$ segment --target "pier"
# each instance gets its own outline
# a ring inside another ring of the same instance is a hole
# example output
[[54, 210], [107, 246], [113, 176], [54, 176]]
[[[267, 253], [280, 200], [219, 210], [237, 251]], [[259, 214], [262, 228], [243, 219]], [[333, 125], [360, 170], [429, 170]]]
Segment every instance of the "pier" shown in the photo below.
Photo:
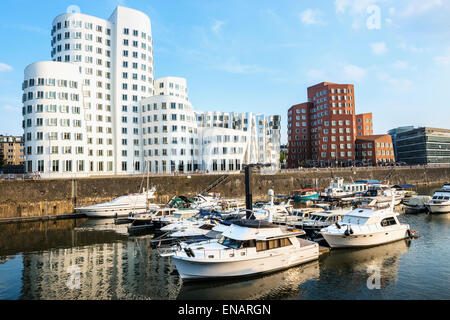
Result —
[[[74, 199], [76, 194], [76, 206], [82, 206], [109, 201], [121, 195], [139, 192], [143, 176], [110, 177], [77, 179], [75, 184], [72, 179], [0, 181], [0, 222], [24, 221], [28, 219], [51, 219], [55, 216], [71, 215], [74, 211], [75, 203]], [[342, 177], [346, 181], [361, 179], [371, 179], [382, 180], [390, 173], [389, 182], [393, 184], [412, 184], [417, 186], [427, 184], [440, 184], [450, 181], [450, 167], [413, 168], [407, 167], [396, 168], [393, 172], [390, 167], [386, 168], [347, 168], [342, 170], [328, 169], [283, 172], [272, 174], [252, 173], [252, 195], [254, 201], [266, 199], [268, 190], [273, 189], [278, 194], [286, 194], [293, 190], [303, 186], [316, 183], [319, 188], [327, 187], [332, 177]], [[150, 183], [157, 188], [157, 196], [154, 203], [166, 203], [174, 196], [178, 195], [193, 196], [201, 192], [220, 178], [223, 174], [214, 175], [210, 174], [198, 174], [194, 175], [164, 176], [150, 176]], [[230, 174], [224, 182], [213, 188], [224, 197], [233, 198], [244, 198], [245, 194], [244, 174]]]

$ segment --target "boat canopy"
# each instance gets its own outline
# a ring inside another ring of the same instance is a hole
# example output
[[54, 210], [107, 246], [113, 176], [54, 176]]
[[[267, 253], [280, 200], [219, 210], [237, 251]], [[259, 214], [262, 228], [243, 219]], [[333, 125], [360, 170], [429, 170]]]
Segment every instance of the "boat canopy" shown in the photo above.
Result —
[[231, 222], [234, 224], [241, 227], [252, 228], [260, 229], [265, 228], [279, 228], [279, 226], [264, 220], [254, 220], [240, 219], [242, 220], [238, 220]]
[[400, 185], [396, 185], [392, 186], [392, 188], [399, 189], [413, 189], [417, 188], [413, 185], [409, 184], [398, 184]]

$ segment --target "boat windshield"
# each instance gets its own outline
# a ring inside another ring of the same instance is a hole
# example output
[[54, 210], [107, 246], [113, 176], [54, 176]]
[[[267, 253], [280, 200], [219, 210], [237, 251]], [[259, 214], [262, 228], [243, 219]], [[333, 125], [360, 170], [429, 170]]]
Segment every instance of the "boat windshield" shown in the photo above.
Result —
[[225, 236], [221, 236], [223, 237], [217, 242], [220, 244], [229, 248], [235, 249], [248, 248], [252, 247], [256, 247], [256, 243], [255, 240], [248, 240], [244, 241], [232, 239]]
[[369, 218], [366, 217], [350, 216], [347, 215], [343, 217], [341, 221], [341, 224], [350, 224], [359, 225], [363, 225], [367, 222]]

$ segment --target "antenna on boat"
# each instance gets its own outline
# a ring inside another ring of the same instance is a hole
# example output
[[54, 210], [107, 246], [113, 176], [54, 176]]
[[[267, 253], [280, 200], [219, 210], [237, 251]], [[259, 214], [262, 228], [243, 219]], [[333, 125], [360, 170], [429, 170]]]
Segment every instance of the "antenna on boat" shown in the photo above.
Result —
[[394, 212], [395, 202], [395, 194], [396, 193], [392, 192], [392, 197], [390, 209], [391, 209], [391, 212]]
[[146, 211], [150, 210], [149, 209], [149, 199], [148, 195], [149, 187], [149, 161], [146, 162], [147, 170], [147, 178], [146, 195]]

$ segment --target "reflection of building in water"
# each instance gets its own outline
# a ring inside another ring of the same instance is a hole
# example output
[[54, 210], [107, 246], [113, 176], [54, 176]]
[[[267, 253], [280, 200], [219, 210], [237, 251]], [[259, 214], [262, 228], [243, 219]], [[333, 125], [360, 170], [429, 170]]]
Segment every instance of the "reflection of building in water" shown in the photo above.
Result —
[[[347, 295], [356, 292], [361, 299], [366, 298], [362, 295], [368, 292], [367, 283], [369, 277], [375, 274], [374, 269], [378, 269], [380, 273], [380, 278], [381, 290], [397, 280], [401, 256], [409, 250], [410, 239], [366, 249], [344, 250], [337, 250], [333, 251], [321, 261], [321, 270], [326, 270], [326, 272], [321, 272], [320, 280], [329, 286], [333, 286], [335, 290], [332, 297], [336, 298], [338, 290], [343, 293], [343, 299]], [[323, 299], [327, 299], [327, 293], [324, 292]], [[378, 290], [372, 290], [375, 295]]]
[[[177, 276], [167, 276], [167, 270], [172, 268], [165, 260], [156, 258], [156, 253], [149, 249], [149, 238], [141, 238], [134, 241], [96, 244], [85, 247], [78, 247], [63, 249], [53, 249], [43, 252], [24, 255], [24, 262], [22, 299], [131, 299], [136, 298], [140, 299], [149, 298], [172, 299], [176, 297], [179, 280]], [[68, 273], [68, 268], [75, 265], [79, 267], [80, 273], [80, 289], [70, 289], [67, 285], [68, 279], [77, 275]]]
[[263, 276], [230, 280], [224, 280], [209, 282], [187, 283], [183, 285], [177, 299], [184, 300], [254, 300], [277, 299], [285, 299], [291, 297], [299, 296], [299, 287], [304, 283], [310, 280], [314, 280], [319, 278], [319, 264], [317, 260], [308, 264]]

